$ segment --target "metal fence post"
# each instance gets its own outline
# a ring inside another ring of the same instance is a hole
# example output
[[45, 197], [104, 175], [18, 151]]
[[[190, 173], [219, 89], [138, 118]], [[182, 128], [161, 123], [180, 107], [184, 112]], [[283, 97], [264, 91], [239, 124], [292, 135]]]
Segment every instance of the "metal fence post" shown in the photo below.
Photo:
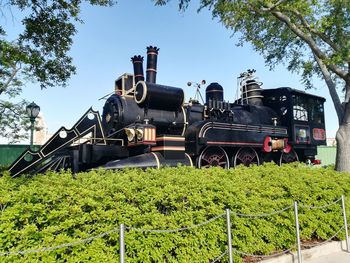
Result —
[[226, 209], [226, 217], [227, 229], [228, 245], [229, 261], [229, 263], [233, 263], [233, 259], [232, 246], [231, 229], [230, 214], [230, 209]]
[[121, 224], [120, 227], [120, 263], [124, 263], [125, 250], [124, 237], [124, 231], [125, 229], [124, 224]]
[[302, 263], [301, 246], [300, 237], [299, 228], [298, 211], [298, 206], [297, 202], [294, 202], [295, 221], [296, 230], [297, 246], [298, 263]]
[[346, 246], [347, 252], [349, 252], [350, 253], [349, 243], [348, 228], [346, 215], [345, 204], [345, 197], [346, 196], [342, 195], [342, 206], [344, 221], [345, 232]]

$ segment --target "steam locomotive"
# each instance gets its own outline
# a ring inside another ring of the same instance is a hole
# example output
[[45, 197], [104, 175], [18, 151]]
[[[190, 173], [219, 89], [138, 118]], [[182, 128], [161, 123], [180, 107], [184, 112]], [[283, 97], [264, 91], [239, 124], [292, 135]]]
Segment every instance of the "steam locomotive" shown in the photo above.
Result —
[[184, 165], [203, 167], [219, 166], [227, 168], [243, 165], [260, 164], [264, 162], [274, 161], [279, 164], [297, 161], [312, 163], [316, 163], [317, 146], [326, 144], [324, 113], [324, 98], [287, 87], [272, 89], [262, 89], [261, 84], [254, 76], [254, 70], [249, 70], [239, 76], [240, 90], [241, 95], [232, 103], [225, 101], [223, 87], [217, 83], [211, 83], [206, 87], [205, 102], [199, 91], [200, 86], [206, 83], [187, 83], [197, 88], [197, 98], [185, 102], [183, 89], [175, 87], [156, 84], [158, 47], [149, 46], [147, 50], [147, 58], [146, 81], [143, 70], [143, 57], [139, 55], [131, 58], [133, 64], [134, 74], [124, 74], [115, 81], [115, 92], [106, 101], [101, 118], [98, 112], [90, 108], [71, 129], [61, 128], [38, 151], [28, 149], [9, 167], [13, 177], [23, 173], [33, 173], [70, 168], [74, 172], [100, 167], [107, 169], [119, 169], [127, 167], [140, 167], [138, 168]]

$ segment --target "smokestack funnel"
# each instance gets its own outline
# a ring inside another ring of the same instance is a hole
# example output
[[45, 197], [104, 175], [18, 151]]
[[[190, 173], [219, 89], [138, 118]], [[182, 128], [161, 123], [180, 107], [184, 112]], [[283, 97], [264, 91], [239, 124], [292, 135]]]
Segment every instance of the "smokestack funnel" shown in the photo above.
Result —
[[135, 54], [135, 56], [131, 58], [131, 62], [132, 60], [134, 70], [135, 84], [140, 81], [144, 81], [143, 63], [144, 58], [143, 57], [139, 55], [137, 57]]
[[146, 81], [152, 83], [156, 83], [157, 64], [157, 59], [159, 48], [150, 46], [148, 47], [147, 48], [147, 64], [146, 77]]
[[263, 104], [262, 98], [263, 100], [262, 90], [260, 86], [263, 83], [259, 83], [254, 80], [248, 80], [242, 88], [242, 93], [241, 98], [243, 102], [243, 104], [249, 104], [251, 105], [262, 106]]

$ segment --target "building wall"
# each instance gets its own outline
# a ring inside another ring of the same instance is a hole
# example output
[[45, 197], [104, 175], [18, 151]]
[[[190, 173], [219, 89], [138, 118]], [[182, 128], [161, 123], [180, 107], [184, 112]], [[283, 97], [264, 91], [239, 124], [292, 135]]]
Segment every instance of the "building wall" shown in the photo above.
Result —
[[46, 143], [46, 141], [53, 135], [48, 133], [48, 128], [44, 118], [43, 114], [39, 114], [38, 119], [37, 117], [35, 126], [37, 129], [34, 133], [33, 143], [36, 145], [42, 145]]
[[319, 146], [318, 149], [318, 154], [315, 158], [321, 160], [321, 165], [328, 165], [335, 164], [336, 154], [336, 146]]

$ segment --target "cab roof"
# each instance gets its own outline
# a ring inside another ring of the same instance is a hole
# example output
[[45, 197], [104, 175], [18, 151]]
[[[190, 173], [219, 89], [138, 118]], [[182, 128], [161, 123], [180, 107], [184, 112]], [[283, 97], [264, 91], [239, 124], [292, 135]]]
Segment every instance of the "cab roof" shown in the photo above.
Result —
[[294, 89], [290, 87], [277, 87], [279, 88], [271, 89], [264, 89], [262, 90], [263, 94], [266, 93], [270, 94], [268, 95], [273, 95], [275, 92], [276, 96], [278, 94], [284, 94], [288, 93], [292, 95], [297, 95], [306, 97], [310, 97], [318, 99], [323, 101], [323, 102], [327, 100], [323, 97], [311, 94], [301, 90]]

